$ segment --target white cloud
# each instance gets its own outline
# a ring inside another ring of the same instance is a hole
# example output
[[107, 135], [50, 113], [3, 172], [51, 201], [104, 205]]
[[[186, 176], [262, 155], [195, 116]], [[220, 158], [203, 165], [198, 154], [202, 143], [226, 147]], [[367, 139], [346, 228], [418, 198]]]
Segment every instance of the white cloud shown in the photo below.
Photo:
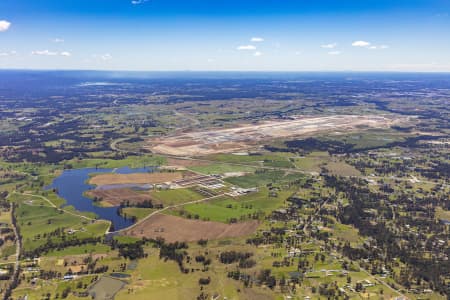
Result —
[[131, 4], [135, 5], [139, 5], [147, 2], [151, 0], [132, 0], [131, 3]]
[[352, 43], [352, 46], [357, 47], [368, 47], [372, 44], [370, 42], [359, 40], [361, 41], [356, 41]]
[[237, 46], [237, 50], [256, 50], [256, 47], [252, 45], [242, 45], [238, 47]]
[[35, 50], [37, 51], [32, 51], [31, 55], [47, 56], [55, 56], [59, 54], [56, 52], [51, 51], [47, 50]]
[[109, 53], [105, 53], [107, 54], [100, 55], [100, 57], [102, 60], [107, 61], [112, 59], [112, 57]]
[[58, 52], [46, 50], [38, 50], [30, 52], [32, 55], [41, 56], [57, 56], [70, 57], [71, 55], [71, 53], [67, 51]]
[[381, 45], [375, 46], [377, 45], [373, 45], [366, 48], [369, 48], [367, 49], [374, 50], [382, 50], [387, 49], [390, 47], [387, 45]]
[[2, 32], [6, 31], [10, 28], [11, 24], [9, 21], [4, 20], [0, 20], [0, 32]]
[[321, 45], [321, 48], [328, 49], [334, 49], [337, 45], [337, 43], [329, 43], [331, 44], [327, 44]]
[[331, 51], [327, 53], [330, 55], [339, 55], [342, 53], [339, 51]]
[[264, 38], [260, 37], [252, 37], [250, 41], [253, 42], [264, 42]]
[[64, 43], [64, 39], [60, 38], [54, 38], [50, 40], [53, 42], [56, 43]]
[[256, 51], [253, 55], [256, 57], [262, 56], [264, 54], [262, 52]]
[[17, 52], [15, 51], [11, 51], [7, 52], [0, 52], [0, 57], [11, 56], [13, 56], [17, 54]]

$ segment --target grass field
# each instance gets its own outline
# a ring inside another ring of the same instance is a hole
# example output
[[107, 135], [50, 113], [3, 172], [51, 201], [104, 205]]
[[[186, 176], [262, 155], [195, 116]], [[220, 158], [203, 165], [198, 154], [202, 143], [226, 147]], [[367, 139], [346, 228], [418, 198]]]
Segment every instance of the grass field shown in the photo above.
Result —
[[360, 176], [361, 174], [356, 168], [344, 162], [337, 162], [334, 161], [327, 163], [325, 167], [329, 170], [330, 173], [334, 175], [347, 176]]
[[213, 163], [215, 164], [211, 164], [202, 166], [194, 166], [187, 168], [190, 169], [190, 170], [204, 174], [221, 174], [235, 172], [253, 172], [257, 169], [255, 167], [245, 166], [236, 165], [232, 165], [224, 163]]
[[[16, 194], [9, 198], [19, 204], [16, 213], [18, 223], [23, 239], [23, 246], [25, 250], [31, 250], [43, 244], [45, 244], [51, 233], [58, 229], [65, 231], [71, 229], [77, 231], [69, 236], [80, 238], [98, 236], [102, 236], [106, 231], [109, 225], [107, 222], [100, 222], [92, 223], [77, 216], [61, 212], [57, 208], [46, 206], [37, 206], [29, 205], [30, 197]], [[50, 237], [56, 241], [62, 237]]]
[[68, 247], [58, 251], [59, 250], [53, 250], [47, 253], [46, 256], [49, 257], [53, 256], [58, 257], [69, 256], [87, 254], [93, 254], [108, 253], [112, 250], [109, 246], [102, 244], [92, 245], [94, 244], [87, 244], [85, 245]]
[[442, 209], [443, 208], [440, 207], [436, 208], [436, 218], [448, 221], [450, 221], [450, 211]]
[[311, 172], [321, 172], [322, 167], [327, 169], [331, 174], [343, 176], [356, 176], [361, 175], [357, 169], [343, 161], [337, 160], [333, 158], [326, 152], [313, 152], [303, 157], [299, 157], [293, 158], [295, 166], [299, 169], [304, 171]]
[[165, 211], [169, 214], [181, 216], [181, 212], [183, 211], [185, 217], [188, 213], [193, 216], [198, 215], [200, 220], [207, 220], [227, 223], [232, 218], [239, 220], [242, 218], [251, 219], [249, 216], [259, 212], [267, 214], [283, 205], [285, 200], [291, 195], [292, 191], [285, 191], [279, 192], [278, 197], [270, 197], [267, 189], [263, 188], [259, 192], [237, 198], [223, 197], [206, 202], [186, 205], [179, 209]]
[[329, 156], [327, 152], [313, 152], [308, 155], [304, 157], [299, 157], [294, 159], [296, 168], [300, 169], [304, 171], [313, 172], [320, 172], [321, 168], [322, 165], [326, 163], [329, 159]]
[[220, 162], [225, 162], [239, 164], [248, 164], [258, 166], [264, 165], [269, 166], [286, 168], [284, 167], [293, 167], [293, 165], [289, 162], [288, 155], [284, 153], [271, 153], [269, 154], [247, 155], [220, 154], [207, 156], [208, 159]]
[[[225, 247], [218, 245], [213, 248], [207, 247], [211, 252], [207, 257], [211, 257], [213, 262], [208, 271], [202, 272], [202, 265], [193, 260], [187, 265], [190, 269], [197, 270], [186, 275], [181, 273], [176, 263], [169, 261], [165, 262], [159, 259], [157, 250], [151, 249], [149, 258], [140, 261], [136, 269], [131, 274], [130, 284], [116, 295], [116, 300], [124, 300], [132, 298], [136, 300], [179, 299], [196, 299], [199, 294], [203, 291], [209, 295], [208, 299], [211, 299], [215, 294], [219, 296], [217, 299], [272, 299], [261, 296], [269, 293], [260, 288], [249, 288], [244, 290], [239, 282], [231, 279], [227, 278], [226, 274], [228, 266], [218, 262], [215, 258], [219, 250], [223, 251], [237, 248], [233, 245]], [[204, 253], [205, 249], [191, 243], [189, 250], [191, 257]], [[211, 280], [210, 285], [205, 285], [202, 289], [198, 283], [200, 278], [207, 278], [208, 276]], [[250, 295], [259, 296], [249, 298], [244, 295]]]
[[158, 156], [130, 156], [122, 160], [104, 159], [74, 159], [67, 162], [66, 164], [70, 164], [74, 168], [86, 168], [90, 167], [109, 168], [118, 168], [123, 167], [138, 168], [152, 166], [158, 166], [163, 164], [167, 161], [164, 157]]
[[198, 200], [206, 197], [188, 188], [182, 188], [184, 189], [162, 190], [161, 191], [155, 190], [150, 192], [150, 195], [154, 202], [163, 204], [164, 206], [168, 206]]
[[[95, 275], [89, 275], [75, 280], [67, 281], [58, 281], [58, 282], [50, 280], [39, 280], [35, 286], [28, 284], [22, 288], [14, 290], [13, 295], [13, 299], [23, 299], [25, 295], [29, 296], [26, 299], [32, 300], [45, 299], [45, 295], [51, 294], [51, 299], [55, 299], [57, 294], [59, 299], [65, 290], [70, 288], [70, 292], [81, 292], [85, 290], [84, 286], [89, 286], [94, 279]], [[75, 296], [70, 293], [66, 299], [70, 300], [81, 299]], [[81, 288], [78, 288], [80, 281], [81, 283]]]
[[358, 230], [353, 227], [352, 226], [338, 223], [335, 223], [333, 227], [332, 233], [334, 238], [348, 242], [349, 242], [353, 245], [357, 245], [362, 243], [364, 240], [359, 234]]
[[330, 137], [330, 135], [323, 140], [332, 140], [344, 142], [346, 144], [354, 144], [353, 149], [363, 149], [377, 147], [381, 147], [391, 143], [405, 140], [405, 134], [393, 130], [377, 129], [372, 129], [363, 132], [337, 136]]
[[148, 215], [156, 210], [157, 209], [149, 208], [141, 208], [131, 207], [127, 207], [122, 209], [122, 215], [128, 217], [126, 218], [135, 217], [138, 219], [136, 220], [140, 220], [144, 218]]
[[225, 181], [230, 183], [244, 188], [248, 188], [265, 186], [271, 183], [276, 183], [292, 181], [300, 179], [304, 177], [302, 174], [296, 173], [288, 174], [284, 171], [264, 170], [260, 170], [255, 173], [243, 176], [226, 178]]

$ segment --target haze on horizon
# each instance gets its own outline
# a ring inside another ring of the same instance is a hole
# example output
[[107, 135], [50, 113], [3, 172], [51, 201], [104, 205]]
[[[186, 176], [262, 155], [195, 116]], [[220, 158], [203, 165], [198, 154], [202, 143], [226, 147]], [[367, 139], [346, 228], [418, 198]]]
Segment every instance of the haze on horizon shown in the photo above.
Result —
[[266, 71], [389, 71], [450, 72], [450, 2], [441, 0], [369, 0], [365, 1], [355, 0], [342, 1], [332, 0], [309, 1], [291, 0], [240, 1], [236, 0], [220, 1], [194, 0], [190, 1], [168, 0], [118, 0], [110, 1], [98, 0], [62, 1], [2, 0], [0, 4], [0, 69], [73, 69], [161, 71], [183, 70]]

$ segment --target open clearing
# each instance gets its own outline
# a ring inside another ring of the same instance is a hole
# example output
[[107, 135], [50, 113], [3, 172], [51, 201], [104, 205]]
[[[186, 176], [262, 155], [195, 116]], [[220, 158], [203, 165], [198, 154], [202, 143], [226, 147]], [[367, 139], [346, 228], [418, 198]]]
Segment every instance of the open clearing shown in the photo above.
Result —
[[140, 193], [136, 192], [131, 189], [121, 188], [116, 189], [98, 190], [90, 190], [86, 192], [86, 195], [91, 198], [97, 198], [102, 202], [110, 205], [111, 206], [120, 206], [124, 202], [128, 202], [133, 205], [144, 202], [146, 200], [153, 200], [148, 194]]
[[113, 173], [94, 175], [89, 181], [89, 183], [95, 185], [99, 186], [106, 185], [131, 184], [158, 184], [182, 179], [190, 175], [179, 172], [163, 172], [159, 173], [144, 173], [122, 174], [117, 174]]
[[285, 138], [319, 133], [324, 132], [349, 131], [357, 129], [370, 128], [388, 128], [392, 125], [401, 122], [402, 119], [379, 115], [334, 115], [336, 116], [314, 117], [304, 117], [300, 116], [294, 117], [290, 120], [283, 120], [269, 121], [257, 124], [246, 124], [238, 127], [226, 129], [214, 129], [203, 131], [177, 134], [177, 135], [152, 139], [147, 147], [154, 152], [172, 155], [204, 155], [228, 152], [235, 152], [255, 146], [259, 142], [274, 139]]
[[354, 167], [346, 163], [342, 160], [337, 160], [331, 157], [328, 153], [323, 151], [321, 152], [316, 151], [312, 152], [306, 156], [293, 158], [296, 167], [301, 170], [311, 172], [321, 172], [322, 167], [327, 169], [330, 173], [334, 175], [345, 176], [358, 176], [362, 174]]
[[289, 190], [281, 191], [277, 193], [277, 197], [271, 197], [268, 189], [263, 187], [260, 191], [236, 198], [232, 198], [226, 196], [211, 200], [206, 202], [190, 204], [184, 206], [176, 209], [166, 211], [165, 213], [185, 217], [189, 214], [193, 216], [197, 215], [201, 221], [203, 220], [227, 223], [233, 218], [237, 220], [248, 220], [252, 217], [248, 217], [258, 213], [270, 214], [274, 210], [283, 206], [283, 203], [293, 192]]
[[257, 221], [243, 222], [229, 225], [224, 223], [194, 220], [190, 220], [174, 216], [157, 214], [128, 231], [123, 234], [135, 237], [143, 237], [152, 238], [163, 237], [167, 242], [183, 241], [190, 242], [197, 241], [201, 239], [206, 239], [210, 240], [233, 237], [245, 236], [255, 232], [259, 224]]
[[209, 162], [201, 161], [190, 160], [173, 158], [167, 158], [167, 165], [172, 166], [190, 167], [199, 166], [204, 166], [210, 164]]

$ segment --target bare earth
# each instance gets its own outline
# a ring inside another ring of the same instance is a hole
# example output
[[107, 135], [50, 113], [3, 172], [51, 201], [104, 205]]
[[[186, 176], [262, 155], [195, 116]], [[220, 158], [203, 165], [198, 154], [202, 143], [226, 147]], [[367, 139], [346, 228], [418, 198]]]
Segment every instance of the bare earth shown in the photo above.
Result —
[[280, 120], [263, 122], [258, 124], [246, 124], [235, 128], [225, 129], [213, 129], [204, 131], [184, 133], [177, 134], [173, 136], [162, 137], [150, 140], [146, 148], [157, 153], [180, 156], [188, 156], [205, 155], [219, 153], [235, 152], [250, 148], [262, 141], [300, 136], [306, 136], [323, 132], [340, 132], [368, 128], [388, 128], [393, 125], [405, 121], [406, 119], [395, 118], [391, 116], [373, 115], [334, 115], [336, 116], [316, 117], [306, 117], [298, 116], [291, 120]]
[[127, 188], [116, 188], [118, 189], [98, 190], [90, 190], [86, 192], [87, 196], [92, 198], [96, 197], [101, 199], [102, 202], [106, 202], [112, 206], [119, 206], [123, 202], [127, 202], [127, 201], [131, 204], [136, 204], [141, 203], [146, 200], [153, 200], [148, 194], [139, 193]]
[[259, 225], [257, 221], [243, 222], [229, 225], [224, 223], [186, 219], [179, 217], [160, 214], [157, 214], [122, 234], [135, 237], [142, 237], [153, 238], [162, 237], [168, 242], [183, 241], [190, 242], [197, 241], [201, 239], [206, 239], [211, 240], [224, 238], [245, 236], [254, 233]]
[[183, 173], [179, 172], [163, 172], [161, 173], [145, 173], [123, 174], [114, 174], [116, 173], [100, 174], [95, 176], [90, 179], [88, 183], [99, 186], [105, 185], [126, 184], [158, 184], [183, 179]]

